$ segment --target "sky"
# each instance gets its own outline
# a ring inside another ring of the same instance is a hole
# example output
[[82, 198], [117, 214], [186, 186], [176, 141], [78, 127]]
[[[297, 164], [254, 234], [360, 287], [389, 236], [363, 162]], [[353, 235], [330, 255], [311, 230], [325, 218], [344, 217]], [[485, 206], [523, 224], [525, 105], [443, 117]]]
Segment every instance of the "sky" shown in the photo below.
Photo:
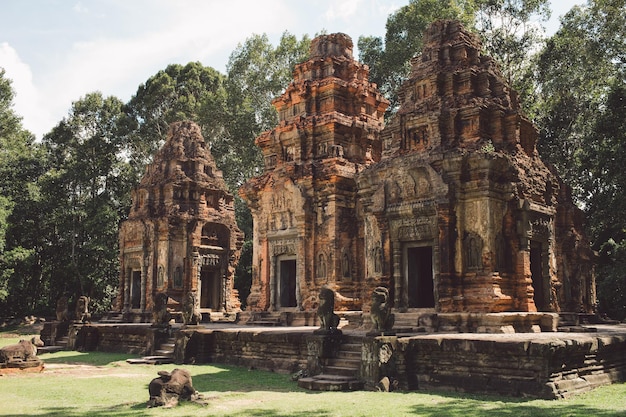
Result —
[[[305, 1], [283, 0], [0, 0], [2, 23], [0, 27], [0, 67], [4, 68], [15, 92], [13, 109], [22, 119], [22, 125], [39, 139], [68, 114], [73, 102], [94, 91], [99, 91], [105, 96], [115, 96], [125, 102], [134, 95], [139, 85], [171, 63], [184, 65], [196, 60], [225, 74], [229, 55], [251, 35], [265, 33], [273, 44], [277, 44], [283, 32], [288, 31], [300, 38], [305, 34], [312, 37], [324, 30], [328, 33], [343, 32], [351, 36], [355, 45], [359, 36], [384, 36], [387, 16], [406, 4], [409, 0], [313, 0]], [[553, 0], [551, 21], [547, 24], [547, 33], [554, 33], [558, 28], [558, 19], [576, 4], [583, 4], [584, 0]]]

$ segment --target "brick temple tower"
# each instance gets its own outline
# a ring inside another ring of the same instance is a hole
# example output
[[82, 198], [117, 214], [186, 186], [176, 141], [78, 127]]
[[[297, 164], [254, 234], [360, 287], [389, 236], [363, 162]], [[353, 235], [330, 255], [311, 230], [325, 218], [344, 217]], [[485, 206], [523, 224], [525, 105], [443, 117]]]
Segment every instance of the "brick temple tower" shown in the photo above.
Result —
[[516, 93], [505, 82], [494, 60], [482, 54], [479, 39], [455, 21], [437, 21], [425, 32], [423, 53], [412, 60], [411, 74], [399, 91], [400, 108], [381, 134], [384, 145], [381, 161], [362, 172], [358, 179], [360, 216], [364, 229], [367, 279], [387, 284], [394, 295], [394, 304], [398, 309], [424, 308], [442, 312], [567, 311], [592, 312], [595, 300], [592, 253], [584, 236], [580, 212], [573, 204], [565, 185], [551, 168], [542, 162], [536, 149], [537, 130], [521, 112]]
[[253, 310], [315, 309], [320, 286], [328, 284], [344, 297], [343, 308], [360, 308], [359, 300], [363, 275], [363, 240], [355, 217], [356, 175], [370, 164], [380, 159], [382, 149], [378, 134], [383, 126], [383, 115], [389, 103], [368, 80], [369, 68], [353, 59], [352, 40], [347, 35], [339, 33], [317, 37], [312, 41], [309, 60], [296, 66], [293, 80], [284, 93], [272, 102], [279, 114], [279, 125], [255, 139], [265, 159], [265, 173], [252, 179], [239, 190], [252, 211], [254, 222], [253, 279], [248, 305]]
[[371, 292], [377, 286], [388, 287], [397, 311], [422, 310], [441, 313], [558, 312], [594, 313], [595, 293], [592, 252], [583, 231], [581, 212], [573, 203], [567, 187], [552, 168], [542, 162], [536, 148], [537, 130], [521, 111], [517, 95], [504, 80], [495, 61], [483, 53], [479, 39], [455, 21], [437, 21], [425, 32], [423, 53], [413, 59], [410, 76], [398, 92], [400, 107], [383, 129], [383, 113], [388, 103], [367, 79], [369, 69], [352, 58], [350, 38], [342, 34], [324, 35], [312, 41], [310, 59], [296, 67], [292, 84], [274, 103], [280, 118], [280, 125], [256, 138], [265, 159], [265, 173], [249, 181], [239, 192], [252, 209], [254, 224], [253, 282], [249, 303], [253, 310], [315, 309], [320, 286], [328, 284], [340, 294], [338, 309], [368, 310]]
[[234, 287], [234, 273], [243, 241], [243, 234], [236, 225], [233, 196], [229, 192], [200, 132], [200, 127], [192, 122], [178, 122], [171, 125], [166, 142], [155, 155], [140, 183], [132, 193], [132, 206], [128, 219], [120, 226], [120, 277], [117, 310], [133, 320], [150, 320], [154, 295], [158, 292], [166, 293], [174, 303], [170, 307], [179, 309], [184, 296], [191, 291], [196, 292], [202, 313], [239, 311], [241, 305]]

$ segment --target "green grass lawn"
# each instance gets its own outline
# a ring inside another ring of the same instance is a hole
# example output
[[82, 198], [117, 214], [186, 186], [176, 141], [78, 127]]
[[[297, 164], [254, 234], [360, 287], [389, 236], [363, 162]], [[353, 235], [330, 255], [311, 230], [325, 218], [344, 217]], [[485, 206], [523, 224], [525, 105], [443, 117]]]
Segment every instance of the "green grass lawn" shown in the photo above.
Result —
[[[65, 351], [39, 355], [46, 365], [45, 372], [0, 376], [0, 415], [25, 416], [265, 416], [433, 416], [471, 417], [476, 416], [506, 416], [510, 417], [537, 416], [587, 417], [591, 416], [608, 417], [626, 416], [626, 384], [613, 384], [567, 400], [549, 401], [441, 392], [432, 393], [418, 392], [374, 392], [322, 393], [302, 390], [287, 375], [222, 365], [182, 365], [192, 373], [194, 387], [203, 394], [207, 404], [183, 403], [174, 409], [146, 408], [148, 397], [147, 385], [159, 370], [171, 370], [178, 365], [130, 365], [124, 361], [132, 355], [93, 352]], [[3, 338], [0, 332], [0, 346], [16, 342], [20, 337]]]

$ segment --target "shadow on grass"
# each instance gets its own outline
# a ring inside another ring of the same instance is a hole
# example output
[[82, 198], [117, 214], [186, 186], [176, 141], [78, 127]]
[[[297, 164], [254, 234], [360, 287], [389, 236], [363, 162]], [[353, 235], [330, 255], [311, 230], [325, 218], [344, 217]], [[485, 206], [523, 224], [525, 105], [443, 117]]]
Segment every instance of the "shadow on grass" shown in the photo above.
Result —
[[124, 361], [130, 358], [137, 358], [140, 356], [123, 353], [93, 352], [63, 351], [53, 353], [46, 353], [38, 355], [39, 358], [44, 361], [44, 364], [58, 364], [62, 363], [73, 364], [81, 364], [97, 366], [104, 366], [115, 362]]

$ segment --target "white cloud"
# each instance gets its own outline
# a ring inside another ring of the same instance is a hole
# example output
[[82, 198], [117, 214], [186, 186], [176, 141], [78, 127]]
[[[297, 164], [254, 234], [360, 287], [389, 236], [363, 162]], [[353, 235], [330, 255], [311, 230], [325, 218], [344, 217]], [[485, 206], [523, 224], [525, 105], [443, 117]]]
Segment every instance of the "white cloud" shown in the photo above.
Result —
[[325, 14], [326, 18], [329, 20], [341, 19], [345, 19], [349, 18], [357, 13], [359, 6], [360, 0], [339, 0], [331, 3]]
[[41, 95], [33, 81], [33, 75], [30, 66], [23, 62], [14, 48], [10, 46], [7, 42], [0, 43], [0, 67], [4, 68], [6, 72], [5, 76], [12, 80], [12, 87], [15, 93], [13, 104], [13, 109], [15, 113], [23, 118], [22, 123], [24, 127], [40, 138], [42, 134], [46, 132], [48, 127], [52, 125], [54, 118], [47, 110], [46, 106], [42, 105]]

